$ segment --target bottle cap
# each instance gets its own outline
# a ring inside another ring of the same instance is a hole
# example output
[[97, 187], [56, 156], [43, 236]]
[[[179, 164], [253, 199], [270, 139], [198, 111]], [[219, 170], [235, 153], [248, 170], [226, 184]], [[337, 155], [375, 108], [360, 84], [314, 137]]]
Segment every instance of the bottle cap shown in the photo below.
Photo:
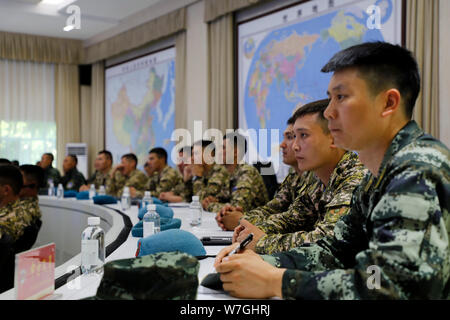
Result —
[[92, 226], [99, 225], [100, 225], [100, 217], [89, 217], [88, 220], [88, 225]]
[[144, 193], [144, 197], [150, 197], [150, 191], [145, 191]]
[[91, 189], [95, 189], [95, 184], [91, 184], [90, 187]]
[[148, 204], [147, 206], [147, 210], [150, 211], [151, 210], [156, 211], [156, 205], [154, 204]]
[[199, 201], [199, 196], [192, 196], [192, 201]]

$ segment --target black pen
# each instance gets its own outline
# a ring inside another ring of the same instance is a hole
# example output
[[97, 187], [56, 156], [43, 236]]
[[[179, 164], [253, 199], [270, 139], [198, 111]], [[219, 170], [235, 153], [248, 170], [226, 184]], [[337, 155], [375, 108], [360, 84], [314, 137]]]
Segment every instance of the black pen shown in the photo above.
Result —
[[253, 239], [253, 233], [250, 233], [240, 244], [240, 245], [231, 251], [227, 256], [230, 256], [243, 250]]

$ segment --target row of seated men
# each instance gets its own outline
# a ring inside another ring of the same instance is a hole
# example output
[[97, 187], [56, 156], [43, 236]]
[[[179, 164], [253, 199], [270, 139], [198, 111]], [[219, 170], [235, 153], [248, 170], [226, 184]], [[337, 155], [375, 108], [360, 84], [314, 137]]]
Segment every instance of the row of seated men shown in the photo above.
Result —
[[[170, 167], [167, 163], [168, 154], [164, 148], [154, 148], [149, 152], [147, 161], [144, 167], [146, 172], [137, 169], [138, 158], [132, 153], [122, 155], [120, 164], [113, 166], [112, 154], [106, 150], [100, 151], [96, 157], [94, 165], [96, 172], [86, 181], [83, 176], [76, 168], [77, 157], [69, 154], [64, 160], [63, 166], [65, 174], [61, 179], [58, 172], [51, 164], [52, 154], [43, 154], [40, 166], [44, 166], [46, 186], [43, 191], [48, 187], [48, 182], [52, 181], [56, 185], [61, 182], [66, 190], [87, 191], [93, 183], [97, 190], [103, 185], [107, 194], [120, 198], [125, 187], [129, 187], [131, 198], [142, 198], [145, 191], [150, 191], [152, 196], [168, 202], [190, 202], [194, 194], [199, 196], [205, 210], [217, 212], [226, 205], [238, 206], [244, 209], [252, 209], [264, 204], [268, 201], [268, 194], [263, 179], [256, 168], [241, 161], [247, 149], [247, 143], [244, 137], [236, 133], [224, 136], [222, 150], [223, 165], [214, 162], [215, 153], [214, 142], [207, 140], [200, 140], [193, 145], [184, 147], [179, 150], [177, 169]], [[201, 156], [207, 148], [213, 151], [209, 155]]]
[[42, 224], [38, 198], [39, 187], [43, 181], [43, 170], [39, 166], [31, 165], [23, 165], [19, 167], [10, 164], [6, 161], [0, 162], [0, 275], [0, 292], [8, 289], [13, 286], [14, 274], [14, 254], [30, 249], [35, 242]]

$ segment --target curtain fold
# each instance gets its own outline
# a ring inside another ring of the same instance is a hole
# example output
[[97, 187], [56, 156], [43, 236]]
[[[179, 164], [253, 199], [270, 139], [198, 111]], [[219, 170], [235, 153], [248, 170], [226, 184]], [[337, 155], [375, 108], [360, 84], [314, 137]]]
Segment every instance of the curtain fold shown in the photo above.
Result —
[[230, 13], [212, 22], [208, 26], [208, 98], [209, 120], [209, 128], [220, 129], [224, 134], [226, 129], [234, 129], [234, 76], [233, 53], [233, 15]]
[[80, 104], [79, 71], [77, 65], [59, 64], [55, 66], [55, 117], [56, 123], [57, 149], [57, 167], [62, 173], [62, 165], [65, 155], [65, 149], [66, 143], [75, 142], [75, 143], [80, 142], [81, 138], [80, 131]]
[[92, 155], [90, 165], [93, 170], [93, 163], [97, 153], [105, 148], [105, 124], [104, 101], [104, 61], [100, 61], [92, 65], [91, 95], [91, 111], [90, 115], [91, 117], [90, 121], [91, 133], [88, 143], [89, 147], [89, 154]]
[[413, 117], [422, 128], [426, 132], [439, 139], [439, 74], [440, 70], [439, 65], [439, 0], [410, 0], [406, 2], [407, 6], [407, 14], [406, 47], [413, 52], [417, 60], [419, 68], [421, 72], [421, 91], [417, 100]]
[[176, 35], [175, 44], [176, 55], [175, 56], [175, 129], [182, 128], [187, 128], [186, 91], [186, 32], [181, 32]]
[[37, 62], [44, 63], [71, 64], [77, 64], [81, 62], [83, 53], [82, 41], [80, 40], [65, 39], [25, 34], [6, 32], [0, 31], [0, 58], [5, 59]]
[[271, 0], [211, 0], [205, 0], [205, 5], [204, 22], [210, 22], [220, 17], [238, 10], [266, 1], [266, 2]]

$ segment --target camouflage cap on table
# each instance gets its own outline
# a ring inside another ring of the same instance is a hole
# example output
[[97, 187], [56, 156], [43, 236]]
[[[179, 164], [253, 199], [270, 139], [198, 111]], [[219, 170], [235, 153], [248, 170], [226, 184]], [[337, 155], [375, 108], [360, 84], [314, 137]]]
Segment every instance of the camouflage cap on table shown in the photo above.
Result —
[[197, 294], [198, 282], [199, 263], [196, 258], [188, 254], [175, 251], [177, 252], [164, 252], [148, 255], [142, 257], [118, 260], [109, 262], [104, 265], [104, 274], [95, 296], [87, 299], [118, 300], [161, 300], [170, 299], [174, 300], [195, 299]]

